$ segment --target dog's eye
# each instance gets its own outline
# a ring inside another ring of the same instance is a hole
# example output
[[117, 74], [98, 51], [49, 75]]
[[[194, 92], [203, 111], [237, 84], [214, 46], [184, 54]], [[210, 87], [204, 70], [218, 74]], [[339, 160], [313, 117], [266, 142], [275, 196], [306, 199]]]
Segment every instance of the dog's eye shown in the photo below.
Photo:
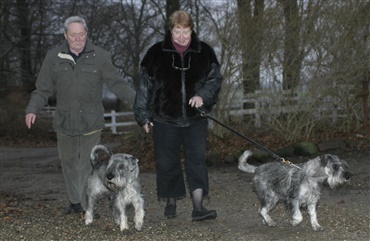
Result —
[[118, 167], [118, 169], [123, 170], [125, 168], [123, 164], [120, 164]]
[[335, 164], [333, 166], [333, 170], [338, 171], [339, 169], [339, 165]]

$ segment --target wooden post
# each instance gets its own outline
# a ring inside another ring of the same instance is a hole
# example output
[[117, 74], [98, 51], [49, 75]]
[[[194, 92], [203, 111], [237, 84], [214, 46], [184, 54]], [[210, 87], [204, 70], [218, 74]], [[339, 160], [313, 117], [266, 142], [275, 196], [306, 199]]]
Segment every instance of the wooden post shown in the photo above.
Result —
[[111, 118], [112, 122], [111, 120], [112, 125], [111, 130], [113, 134], [117, 134], [116, 121], [116, 112], [117, 111], [113, 110], [111, 112]]

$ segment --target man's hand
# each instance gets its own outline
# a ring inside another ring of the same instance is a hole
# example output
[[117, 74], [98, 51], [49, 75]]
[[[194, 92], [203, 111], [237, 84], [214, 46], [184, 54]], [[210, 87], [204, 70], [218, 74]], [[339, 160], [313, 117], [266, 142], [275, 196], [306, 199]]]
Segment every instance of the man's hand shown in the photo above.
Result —
[[29, 130], [34, 123], [35, 123], [36, 119], [36, 115], [32, 113], [28, 113], [27, 115], [26, 113], [25, 120], [26, 126], [27, 126]]

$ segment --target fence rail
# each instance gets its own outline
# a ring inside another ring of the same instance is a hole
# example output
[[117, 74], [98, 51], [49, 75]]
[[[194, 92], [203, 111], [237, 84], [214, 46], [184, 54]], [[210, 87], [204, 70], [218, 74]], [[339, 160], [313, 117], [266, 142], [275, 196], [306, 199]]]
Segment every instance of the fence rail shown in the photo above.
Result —
[[110, 117], [111, 119], [111, 123], [105, 123], [105, 127], [110, 127], [113, 134], [117, 134], [117, 127], [128, 126], [136, 125], [138, 123], [135, 121], [131, 121], [117, 122], [117, 119], [115, 118], [122, 116], [132, 116], [135, 114], [132, 112], [117, 112], [113, 110], [109, 113], [105, 113], [104, 115], [105, 119], [106, 117]]
[[[346, 106], [341, 105], [341, 101], [340, 96], [347, 96], [346, 92], [340, 92], [335, 96], [321, 95], [321, 96], [316, 93], [312, 96], [309, 92], [295, 91], [293, 92], [289, 90], [287, 91], [257, 91], [253, 93], [245, 95], [241, 98], [238, 98], [230, 109], [227, 109], [229, 115], [233, 117], [249, 116], [253, 116], [254, 123], [255, 127], [261, 127], [263, 122], [270, 122], [272, 118], [282, 114], [293, 113], [297, 113], [311, 111], [313, 118], [318, 119], [325, 115], [330, 118], [334, 123], [339, 118], [346, 116], [342, 113]], [[124, 121], [118, 122], [116, 117], [129, 116], [134, 116], [133, 112], [117, 112], [113, 110], [109, 113], [105, 113], [104, 116], [106, 122], [104, 126], [111, 129], [112, 133], [117, 134], [117, 127], [136, 125], [136, 121]], [[45, 107], [42, 113], [45, 117], [54, 117], [55, 107]], [[109, 117], [110, 122], [107, 121]]]
[[299, 113], [306, 112], [311, 112], [313, 119], [320, 119], [324, 115], [334, 123], [340, 118], [345, 118], [346, 114], [344, 113], [346, 106], [343, 106], [341, 95], [349, 98], [351, 94], [343, 91], [343, 89], [337, 88], [342, 91], [336, 94], [338, 95], [328, 95], [324, 96], [319, 94], [300, 91], [281, 91], [267, 92], [257, 91], [254, 93], [244, 95], [243, 98], [239, 99], [236, 105], [234, 104], [237, 108], [229, 109], [229, 116], [242, 116], [249, 115], [253, 116], [255, 127], [261, 127], [262, 121], [270, 122], [271, 118], [284, 114], [290, 113], [299, 115]]

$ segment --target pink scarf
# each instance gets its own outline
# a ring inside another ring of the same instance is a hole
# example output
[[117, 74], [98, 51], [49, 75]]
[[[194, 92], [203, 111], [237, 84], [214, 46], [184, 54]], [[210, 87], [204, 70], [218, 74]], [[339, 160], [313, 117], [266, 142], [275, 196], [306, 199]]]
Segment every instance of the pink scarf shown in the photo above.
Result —
[[182, 58], [184, 53], [189, 47], [191, 42], [190, 40], [189, 43], [185, 46], [179, 44], [173, 41], [173, 39], [171, 38], [173, 46], [174, 46], [177, 51], [181, 56]]

